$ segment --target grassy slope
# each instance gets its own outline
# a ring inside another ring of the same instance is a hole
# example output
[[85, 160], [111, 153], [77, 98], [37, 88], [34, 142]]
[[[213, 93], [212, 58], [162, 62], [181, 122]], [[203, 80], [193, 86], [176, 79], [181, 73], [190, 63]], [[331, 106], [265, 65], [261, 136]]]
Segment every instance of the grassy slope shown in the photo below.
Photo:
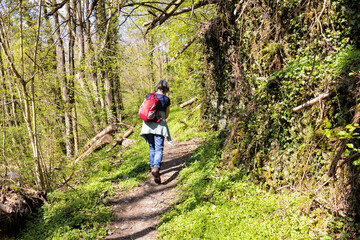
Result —
[[165, 215], [160, 230], [160, 239], [310, 239], [314, 237], [314, 232], [308, 230], [314, 226], [308, 210], [309, 200], [306, 196], [296, 195], [282, 195], [270, 193], [264, 190], [261, 185], [257, 185], [249, 181], [247, 171], [240, 169], [230, 171], [221, 167], [220, 153], [217, 140], [212, 138], [209, 143], [200, 147], [180, 175], [180, 183], [179, 192], [181, 197], [179, 204], [175, 205], [173, 210]]
[[[198, 112], [188, 113], [179, 108], [173, 108], [169, 120], [170, 130], [175, 140], [185, 140], [197, 137], [205, 140], [206, 144], [198, 148], [180, 175], [179, 193], [180, 199], [171, 211], [165, 214], [159, 230], [160, 239], [313, 239], [320, 236], [324, 239], [331, 238], [325, 234], [327, 225], [331, 223], [331, 216], [326, 212], [316, 215], [308, 208], [311, 204], [309, 197], [301, 194], [286, 194], [280, 195], [265, 191], [266, 187], [252, 182], [247, 171], [241, 168], [230, 170], [222, 163], [220, 141], [215, 134], [205, 133], [197, 130]], [[114, 195], [114, 188], [129, 189], [135, 186], [148, 177], [147, 145], [139, 136], [139, 123], [136, 132], [131, 136], [139, 141], [122, 155], [123, 163], [114, 167], [110, 164], [111, 156], [116, 155], [120, 148], [108, 153], [103, 150], [94, 153], [83, 162], [76, 178], [70, 184], [72, 186], [51, 192], [48, 197], [49, 204], [43, 206], [39, 213], [28, 222], [27, 226], [19, 235], [18, 239], [96, 239], [106, 234], [108, 229], [107, 224], [112, 218], [112, 213], [110, 207], [106, 206], [106, 200]]]

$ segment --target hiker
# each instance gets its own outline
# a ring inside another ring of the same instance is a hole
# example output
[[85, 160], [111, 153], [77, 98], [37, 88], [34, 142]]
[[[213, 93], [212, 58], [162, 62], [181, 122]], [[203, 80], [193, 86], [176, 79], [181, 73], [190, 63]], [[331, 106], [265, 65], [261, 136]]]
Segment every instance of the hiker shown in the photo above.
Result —
[[[158, 122], [155, 121], [151, 122], [143, 121], [142, 129], [140, 135], [148, 142], [149, 146], [149, 160], [151, 169], [151, 173], [154, 178], [154, 182], [161, 185], [160, 168], [163, 154], [164, 142], [165, 136], [170, 145], [172, 144], [171, 139], [170, 133], [167, 124], [170, 108], [170, 98], [164, 95], [169, 92], [169, 84], [164, 80], [160, 80], [156, 86], [156, 96], [158, 99], [156, 106], [157, 110], [160, 112], [162, 119]], [[149, 98], [151, 94], [149, 93], [145, 98], [145, 100]]]

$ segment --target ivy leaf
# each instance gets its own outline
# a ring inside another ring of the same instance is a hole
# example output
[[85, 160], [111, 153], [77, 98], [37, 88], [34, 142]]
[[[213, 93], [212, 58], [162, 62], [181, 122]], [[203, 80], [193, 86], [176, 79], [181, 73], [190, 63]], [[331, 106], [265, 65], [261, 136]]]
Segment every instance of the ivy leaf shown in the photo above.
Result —
[[346, 156], [349, 156], [350, 154], [350, 152], [347, 148], [344, 152], [345, 157]]
[[332, 126], [331, 122], [327, 121], [329, 122], [326, 122], [326, 128], [331, 128]]
[[355, 130], [357, 128], [353, 126], [354, 125], [349, 124], [345, 127], [351, 131]]
[[351, 149], [355, 148], [354, 147], [353, 144], [346, 144], [347, 147]]
[[360, 165], [360, 159], [356, 160], [353, 162], [353, 165], [357, 165], [356, 166]]

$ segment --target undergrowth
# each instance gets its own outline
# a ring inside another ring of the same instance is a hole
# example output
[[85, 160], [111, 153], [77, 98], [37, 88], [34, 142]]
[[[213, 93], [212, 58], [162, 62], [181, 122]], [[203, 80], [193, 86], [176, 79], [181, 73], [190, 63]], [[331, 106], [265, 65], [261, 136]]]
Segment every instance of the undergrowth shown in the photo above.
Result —
[[[31, 215], [27, 221], [25, 228], [14, 238], [19, 239], [57, 239], [61, 240], [70, 239], [98, 239], [106, 235], [109, 229], [109, 223], [113, 217], [111, 207], [107, 204], [114, 195], [116, 190], [124, 191], [133, 188], [149, 177], [148, 150], [148, 145], [140, 136], [141, 122], [139, 121], [131, 138], [136, 140], [136, 143], [128, 149], [124, 150], [119, 145], [108, 153], [103, 149], [95, 152], [79, 164], [72, 180], [64, 186], [54, 190], [47, 195], [47, 203], [42, 206], [37, 213]], [[172, 107], [169, 119], [169, 126], [173, 139], [178, 140], [187, 140], [194, 137], [201, 138], [206, 134], [197, 131], [197, 121], [199, 114], [199, 110], [191, 110], [187, 111], [177, 107]], [[71, 172], [69, 168], [65, 170], [64, 179]], [[124, 153], [119, 154], [120, 150]]]
[[299, 194], [276, 194], [268, 191], [260, 184], [254, 184], [249, 177], [248, 171], [244, 168], [229, 170], [221, 164], [221, 154], [220, 141], [215, 138], [197, 149], [195, 153], [180, 174], [180, 185], [179, 189], [180, 199], [174, 206], [172, 211], [164, 215], [159, 231], [159, 239], [313, 239], [322, 234], [324, 240], [327, 236], [325, 232], [330, 216], [326, 211], [321, 214], [322, 219], [318, 219], [318, 215], [312, 215], [310, 210], [311, 200], [308, 196]]

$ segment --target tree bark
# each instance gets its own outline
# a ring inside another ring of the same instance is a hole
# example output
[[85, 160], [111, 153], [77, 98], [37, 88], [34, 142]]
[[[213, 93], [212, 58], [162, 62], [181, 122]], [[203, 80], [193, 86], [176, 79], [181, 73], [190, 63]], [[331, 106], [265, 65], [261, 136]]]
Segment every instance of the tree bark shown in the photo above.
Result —
[[69, 55], [70, 65], [69, 67], [70, 71], [70, 75], [71, 83], [70, 81], [71, 89], [71, 95], [70, 93], [71, 98], [70, 100], [72, 115], [72, 128], [73, 136], [74, 148], [73, 150], [75, 155], [77, 154], [78, 150], [78, 128], [76, 118], [77, 120], [77, 111], [75, 99], [75, 91], [76, 93], [75, 85], [74, 80], [75, 82], [75, 48], [74, 50], [75, 42], [75, 37], [77, 28], [76, 23], [77, 22], [76, 17], [77, 4], [78, 4], [76, 0], [73, 0], [72, 3], [71, 21], [70, 22], [72, 23], [71, 27], [72, 37], [70, 42], [69, 43], [69, 53], [71, 53], [71, 59]]
[[66, 155], [69, 160], [72, 156], [71, 152], [72, 146], [71, 140], [69, 136], [70, 132], [69, 128], [71, 127], [69, 122], [71, 117], [67, 106], [69, 102], [68, 83], [66, 72], [65, 58], [65, 53], [64, 44], [62, 39], [58, 13], [56, 11], [53, 16], [54, 18], [54, 23], [55, 31], [57, 38], [57, 42], [58, 50], [57, 55], [58, 59], [57, 64], [57, 69], [61, 84], [61, 91], [62, 101], [61, 106], [64, 110], [64, 117], [63, 117], [65, 133], [64, 139]]
[[116, 145], [121, 144], [124, 139], [128, 137], [134, 132], [134, 128], [132, 127], [127, 131], [122, 135], [122, 136], [115, 139], [115, 141], [113, 141], [112, 145], [105, 151], [108, 152], [116, 146]]
[[33, 68], [34, 73], [32, 74], [30, 87], [31, 91], [31, 95], [32, 99], [31, 98], [32, 108], [32, 120], [33, 124], [32, 128], [33, 138], [32, 144], [35, 163], [35, 170], [37, 179], [40, 189], [46, 189], [46, 182], [45, 175], [43, 171], [46, 167], [44, 162], [42, 162], [40, 150], [38, 145], [37, 120], [37, 116], [35, 96], [35, 77], [38, 71], [37, 59], [38, 55], [38, 49], [40, 33], [41, 24], [42, 16], [41, 18], [42, 6], [42, 0], [39, 0], [39, 7], [37, 27], [34, 56], [33, 57]]
[[[96, 70], [95, 57], [95, 52], [91, 38], [92, 34], [91, 33], [91, 24], [90, 19], [91, 18], [87, 17], [85, 21], [85, 33], [87, 49], [86, 70], [88, 76], [89, 76], [92, 87], [92, 91], [89, 91], [90, 97], [95, 100], [93, 100], [95, 108], [94, 107], [95, 114], [95, 119], [96, 123], [95, 128], [95, 132], [99, 132], [101, 128], [100, 129], [101, 121], [99, 116], [100, 112], [95, 110], [96, 109], [101, 109], [100, 95], [99, 91], [97, 74]], [[86, 16], [89, 16], [90, 16], [92, 7], [90, 5], [89, 0], [86, 0]]]
[[190, 100], [185, 102], [181, 104], [180, 105], [181, 109], [182, 108], [186, 106], [191, 104], [197, 100], [197, 97], [195, 97], [191, 99]]
[[84, 31], [83, 10], [81, 3], [81, 2], [77, 4], [77, 15], [76, 19], [77, 31], [79, 50], [79, 64], [80, 66], [78, 70], [78, 80], [85, 96], [85, 100], [90, 114], [90, 123], [92, 127], [92, 129], [96, 130], [99, 123], [96, 119], [96, 115], [94, 109], [95, 109], [95, 105], [93, 97], [92, 98], [93, 95], [90, 90], [87, 81], [84, 81], [85, 75], [86, 62], [85, 45]]
[[322, 94], [321, 94], [317, 97], [297, 107], [293, 108], [294, 113], [295, 112], [299, 111], [304, 108], [312, 105], [319, 102], [320, 101], [325, 98], [331, 95], [328, 93], [324, 93]]
[[113, 137], [109, 134], [106, 134], [103, 136], [95, 142], [84, 152], [71, 164], [74, 165], [78, 162], [84, 159], [91, 154], [91, 153], [99, 148], [105, 144], [108, 144], [112, 142], [113, 141]]
[[83, 148], [81, 152], [82, 153], [86, 152], [96, 141], [102, 137], [107, 134], [110, 134], [117, 130], [117, 126], [115, 124], [111, 124], [89, 141]]

